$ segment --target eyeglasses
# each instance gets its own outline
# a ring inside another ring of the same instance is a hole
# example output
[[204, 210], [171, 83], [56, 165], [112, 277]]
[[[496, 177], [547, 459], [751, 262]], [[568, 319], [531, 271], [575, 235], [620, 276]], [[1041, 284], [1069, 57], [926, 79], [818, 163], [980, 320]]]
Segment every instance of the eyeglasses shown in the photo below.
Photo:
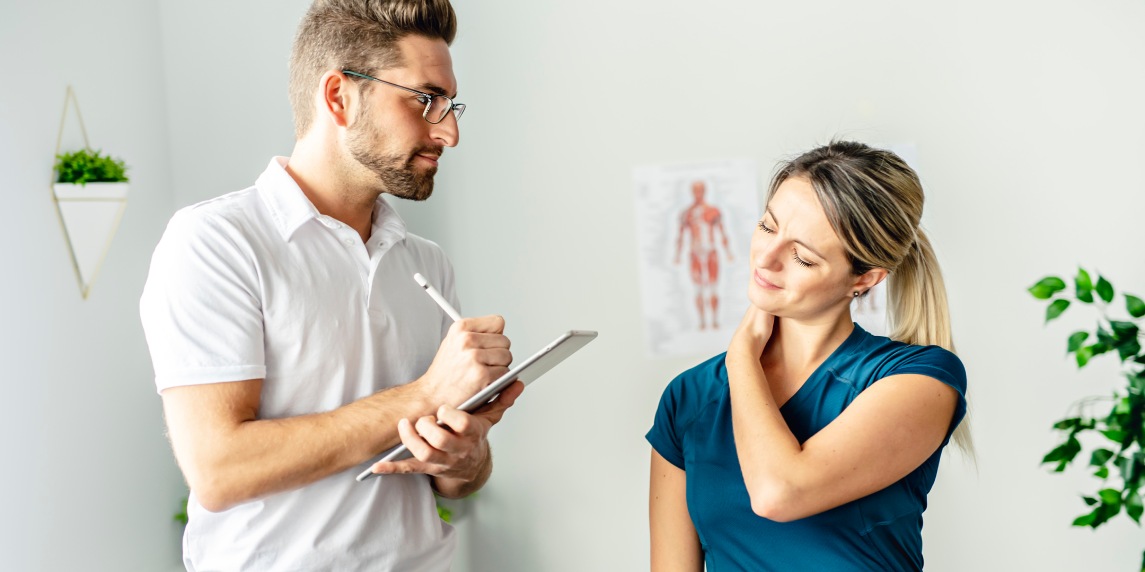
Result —
[[426, 93], [360, 73], [343, 69], [342, 73], [348, 75], [375, 81], [401, 89], [418, 95], [418, 100], [426, 106], [422, 114], [423, 119], [432, 124], [437, 124], [444, 120], [450, 111], [454, 112], [455, 119], [459, 120], [466, 108], [464, 103], [456, 103], [450, 98], [443, 95]]

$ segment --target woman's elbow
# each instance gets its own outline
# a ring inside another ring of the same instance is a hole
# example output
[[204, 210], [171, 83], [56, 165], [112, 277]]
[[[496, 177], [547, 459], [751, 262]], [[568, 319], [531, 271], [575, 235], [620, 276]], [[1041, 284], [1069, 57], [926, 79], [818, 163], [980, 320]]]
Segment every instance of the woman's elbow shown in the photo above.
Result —
[[808, 516], [801, 511], [802, 507], [798, 501], [800, 495], [791, 486], [781, 483], [777, 483], [764, 486], [759, 486], [749, 489], [749, 497], [752, 510], [756, 515], [777, 522], [790, 522]]

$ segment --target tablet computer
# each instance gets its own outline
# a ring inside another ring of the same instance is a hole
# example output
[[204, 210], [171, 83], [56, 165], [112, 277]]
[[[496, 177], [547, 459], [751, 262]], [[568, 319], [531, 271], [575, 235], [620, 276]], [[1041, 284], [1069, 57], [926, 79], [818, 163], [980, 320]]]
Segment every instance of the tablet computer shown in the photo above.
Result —
[[[507, 386], [518, 379], [527, 385], [532, 382], [583, 347], [597, 336], [597, 331], [577, 330], [569, 330], [532, 355], [512, 368], [504, 375], [481, 389], [460, 405], [458, 409], [471, 413], [491, 401]], [[400, 444], [379, 457], [369, 462], [369, 466], [381, 461], [395, 461], [410, 457], [410, 453], [404, 444]], [[355, 478], [359, 481], [363, 481], [374, 475], [368, 468]]]

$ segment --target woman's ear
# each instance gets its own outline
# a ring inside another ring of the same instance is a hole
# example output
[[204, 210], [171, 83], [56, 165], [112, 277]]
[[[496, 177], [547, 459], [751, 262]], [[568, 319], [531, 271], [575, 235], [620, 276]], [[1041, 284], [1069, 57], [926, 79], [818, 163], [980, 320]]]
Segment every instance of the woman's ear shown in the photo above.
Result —
[[874, 268], [856, 277], [852, 290], [864, 294], [872, 288], [876, 286], [884, 280], [889, 275], [889, 271], [883, 268]]

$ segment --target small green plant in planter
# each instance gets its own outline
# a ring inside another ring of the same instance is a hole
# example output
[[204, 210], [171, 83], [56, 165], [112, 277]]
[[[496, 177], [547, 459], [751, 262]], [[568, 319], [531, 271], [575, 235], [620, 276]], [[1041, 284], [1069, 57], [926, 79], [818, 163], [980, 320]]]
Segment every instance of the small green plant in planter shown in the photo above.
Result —
[[55, 169], [58, 183], [68, 183], [83, 185], [89, 182], [128, 182], [126, 174], [127, 167], [122, 160], [101, 154], [100, 151], [85, 148], [74, 152], [56, 155]]
[[[1123, 512], [1139, 526], [1145, 507], [1142, 496], [1145, 491], [1145, 357], [1140, 340], [1140, 320], [1145, 314], [1145, 300], [1123, 292], [1124, 307], [1129, 319], [1112, 319], [1109, 312], [1114, 309], [1115, 292], [1111, 283], [1099, 274], [1096, 284], [1087, 270], [1079, 268], [1070, 293], [1064, 280], [1055, 276], [1045, 277], [1027, 290], [1036, 298], [1050, 301], [1045, 314], [1046, 322], [1056, 319], [1075, 302], [1087, 304], [1099, 312], [1100, 317], [1093, 331], [1076, 331], [1067, 340], [1067, 354], [1073, 354], [1078, 368], [1083, 368], [1096, 356], [1107, 353], [1117, 353], [1124, 382], [1109, 396], [1088, 397], [1075, 403], [1069, 416], [1054, 423], [1053, 428], [1064, 435], [1064, 441], [1043, 457], [1042, 464], [1053, 464], [1056, 472], [1062, 472], [1083, 451], [1078, 435], [1089, 432], [1100, 442], [1090, 453], [1087, 467], [1102, 484], [1096, 494], [1081, 496], [1090, 511], [1076, 518], [1072, 525], [1096, 528]], [[1145, 572], [1145, 554], [1140, 569]]]

